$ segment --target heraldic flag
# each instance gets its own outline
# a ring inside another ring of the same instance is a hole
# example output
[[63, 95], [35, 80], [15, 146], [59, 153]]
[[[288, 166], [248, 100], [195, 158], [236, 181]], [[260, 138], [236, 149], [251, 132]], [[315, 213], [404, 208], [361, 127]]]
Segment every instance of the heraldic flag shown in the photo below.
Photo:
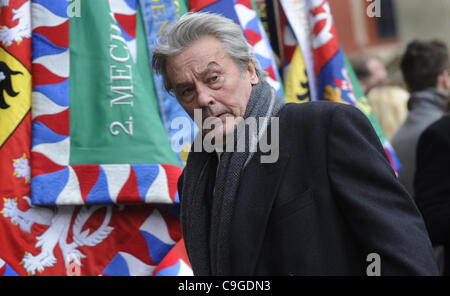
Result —
[[179, 206], [176, 183], [181, 171], [177, 157], [170, 147], [170, 141], [162, 123], [150, 68], [144, 25], [137, 0], [60, 1], [40, 0], [1, 0], [0, 5], [0, 236], [0, 275], [192, 275], [184, 246], [179, 219]]
[[[292, 25], [288, 21], [283, 9], [281, 5], [277, 5], [280, 30], [279, 32], [282, 46], [281, 45], [283, 56], [283, 76], [285, 84], [285, 94], [286, 102], [291, 103], [302, 103], [311, 101], [310, 89], [307, 69], [303, 52], [298, 41], [297, 40], [292, 29]], [[307, 23], [299, 25], [305, 32], [301, 36], [307, 36]], [[298, 12], [296, 20], [305, 20], [305, 18], [300, 17], [300, 13], [304, 14], [307, 13], [303, 10]], [[305, 44], [306, 40], [300, 44]]]
[[[301, 49], [303, 60], [299, 57], [300, 69], [304, 65], [308, 78], [310, 100], [328, 100], [341, 103], [350, 104], [358, 108], [367, 115], [379, 137], [393, 169], [397, 172], [401, 166], [390, 144], [385, 137], [355, 76], [352, 67], [348, 62], [339, 43], [330, 7], [327, 0], [279, 0]], [[300, 82], [305, 80], [300, 77]], [[291, 62], [290, 68], [294, 67]]]
[[367, 115], [377, 133], [394, 170], [397, 172], [401, 166], [390, 144], [385, 137], [357, 80], [350, 65], [347, 61], [339, 43], [328, 1], [324, 0], [277, 0], [276, 5], [266, 5], [272, 9], [279, 7], [279, 11], [275, 12], [278, 17], [282, 47], [284, 88], [278, 73], [271, 47], [257, 14], [254, 3], [250, 0], [189, 0], [189, 10], [213, 12], [220, 14], [233, 20], [240, 25], [248, 41], [254, 47], [255, 55], [262, 67], [269, 75], [268, 81], [287, 102], [301, 103], [318, 100], [325, 100], [354, 105]]
[[[187, 159], [187, 155], [190, 150], [190, 145], [193, 141], [198, 130], [192, 119], [188, 115], [178, 102], [173, 95], [167, 92], [164, 87], [162, 75], [153, 73], [156, 93], [159, 100], [161, 118], [164, 126], [169, 136], [172, 150], [176, 152], [181, 166], [184, 167]], [[187, 12], [187, 8], [183, 0], [176, 1], [170, 0], [161, 0], [157, 1], [151, 0], [140, 0], [148, 43], [149, 56], [151, 56], [156, 46], [158, 41], [168, 24], [173, 22], [182, 15]], [[179, 129], [182, 122], [186, 126], [190, 126], [192, 129]]]

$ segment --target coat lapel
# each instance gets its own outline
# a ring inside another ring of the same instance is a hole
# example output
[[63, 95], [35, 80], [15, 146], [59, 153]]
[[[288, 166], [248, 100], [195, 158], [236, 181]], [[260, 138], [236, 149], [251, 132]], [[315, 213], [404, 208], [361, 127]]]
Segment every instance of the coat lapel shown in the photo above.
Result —
[[231, 264], [232, 274], [241, 275], [252, 275], [254, 272], [273, 204], [278, 192], [289, 156], [280, 154], [278, 161], [274, 163], [260, 163], [260, 158], [256, 154], [245, 169], [242, 176], [238, 193], [233, 219], [231, 235]]
[[[205, 193], [207, 183], [209, 170], [208, 169], [211, 159], [207, 153], [198, 153], [196, 154], [191, 152], [189, 156], [188, 162], [183, 174], [184, 178], [183, 182], [181, 204], [181, 218], [183, 235], [185, 239], [186, 249], [194, 271], [198, 275], [210, 275], [209, 249], [208, 236], [209, 214], [209, 210], [204, 200], [211, 197]], [[193, 158], [196, 166], [190, 165]]]

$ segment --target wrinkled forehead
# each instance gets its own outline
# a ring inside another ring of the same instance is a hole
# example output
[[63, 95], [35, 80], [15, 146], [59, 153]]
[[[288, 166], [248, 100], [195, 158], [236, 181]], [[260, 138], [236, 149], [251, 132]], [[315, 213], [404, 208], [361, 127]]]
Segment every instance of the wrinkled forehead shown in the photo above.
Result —
[[167, 71], [170, 76], [177, 73], [187, 71], [198, 74], [202, 73], [207, 70], [214, 67], [218, 67], [226, 61], [229, 56], [220, 42], [216, 38], [207, 36], [200, 39], [178, 53], [168, 57], [167, 62]]

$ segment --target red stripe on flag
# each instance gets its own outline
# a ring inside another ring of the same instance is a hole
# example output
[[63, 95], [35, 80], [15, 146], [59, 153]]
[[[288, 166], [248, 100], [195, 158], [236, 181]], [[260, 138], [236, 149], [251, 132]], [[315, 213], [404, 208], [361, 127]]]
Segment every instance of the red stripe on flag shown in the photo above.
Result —
[[159, 210], [159, 211], [165, 222], [168, 228], [168, 232], [172, 240], [176, 242], [182, 239], [182, 234], [181, 225], [178, 218], [173, 215], [170, 213], [163, 210]]
[[141, 203], [143, 202], [141, 198], [138, 189], [137, 177], [132, 167], [130, 170], [130, 175], [127, 181], [122, 188], [117, 197], [116, 203]]
[[153, 275], [157, 274], [157, 273], [165, 268], [170, 267], [174, 265], [178, 262], [179, 259], [183, 260], [188, 266], [191, 266], [188, 258], [185, 246], [184, 239], [179, 240], [177, 243], [165, 257], [155, 269], [153, 272]]
[[[127, 206], [125, 211], [121, 214], [121, 224], [117, 225], [123, 231], [117, 232], [117, 241], [123, 242], [120, 248], [116, 247], [117, 251], [119, 251], [131, 254], [143, 262], [148, 265], [157, 265], [152, 259], [149, 252], [146, 239], [139, 230], [139, 228], [145, 220], [150, 214], [150, 209], [155, 207], [153, 205], [145, 204], [140, 205], [133, 205]], [[146, 216], [141, 215], [145, 212]], [[135, 222], [140, 222], [140, 225], [139, 225]]]
[[41, 85], [55, 84], [60, 83], [69, 78], [65, 77], [61, 77], [57, 75], [54, 74], [45, 67], [42, 65], [37, 63], [33, 63], [32, 66], [33, 73], [32, 77], [33, 81], [33, 86], [35, 87]]
[[219, 1], [220, 0], [192, 0], [190, 1], [189, 2], [189, 9], [193, 11], [197, 11], [201, 10], [206, 7]]
[[3, 276], [6, 270], [6, 263], [4, 263], [4, 264], [0, 269], [0, 276]]
[[39, 152], [31, 152], [31, 157], [33, 165], [32, 164], [31, 171], [31, 178], [37, 177], [37, 176], [54, 172], [59, 171], [66, 168], [66, 166], [61, 166], [55, 163], [43, 154]]
[[240, 4], [245, 6], [250, 9], [253, 10], [253, 8], [252, 4], [250, 0], [237, 0], [235, 4], [236, 5]]
[[246, 36], [249, 43], [253, 46], [257, 43], [261, 41], [263, 37], [262, 36], [262, 35], [250, 29], [246, 29], [245, 32], [245, 36]]
[[69, 118], [69, 109], [67, 109], [59, 113], [47, 115], [42, 115], [35, 118], [34, 120], [42, 123], [56, 133], [60, 135], [68, 136], [70, 135]]
[[80, 186], [80, 189], [83, 201], [86, 202], [88, 194], [92, 189], [96, 183], [99, 175], [100, 173], [100, 169], [99, 165], [73, 165], [72, 167], [74, 171], [77, 176]]
[[61, 47], [68, 48], [69, 46], [69, 20], [68, 20], [63, 23], [55, 27], [45, 26], [38, 27], [32, 31], [35, 33], [41, 34], [44, 36], [51, 42], [55, 45]]
[[[339, 43], [336, 30], [333, 21], [331, 14], [327, 13], [325, 6], [328, 6], [328, 2], [324, 0], [312, 10], [311, 9], [310, 13], [317, 21], [314, 25], [313, 29], [314, 39], [320, 42], [320, 46], [314, 49], [314, 58], [315, 66], [314, 66], [316, 75], [320, 75], [319, 74], [324, 66], [331, 61], [332, 58], [336, 55], [339, 50]], [[322, 36], [332, 36], [326, 39]], [[328, 32], [324, 32], [324, 30], [328, 30]]]
[[270, 66], [263, 70], [268, 73], [269, 77], [273, 79], [273, 80], [277, 80], [277, 78], [276, 78], [274, 70], [272, 65]]
[[167, 165], [161, 164], [161, 165], [164, 169], [166, 173], [168, 184], [168, 188], [170, 197], [172, 201], [174, 201], [177, 190], [177, 183], [180, 176], [182, 172], [182, 170], [180, 167], [172, 165]]
[[115, 17], [120, 26], [123, 28], [128, 35], [134, 38], [136, 38], [136, 14], [132, 15], [116, 14], [114, 14]]
[[397, 168], [396, 166], [392, 159], [392, 157], [390, 151], [386, 148], [384, 148], [384, 150], [388, 158], [390, 164], [393, 169], [397, 174], [398, 172]]

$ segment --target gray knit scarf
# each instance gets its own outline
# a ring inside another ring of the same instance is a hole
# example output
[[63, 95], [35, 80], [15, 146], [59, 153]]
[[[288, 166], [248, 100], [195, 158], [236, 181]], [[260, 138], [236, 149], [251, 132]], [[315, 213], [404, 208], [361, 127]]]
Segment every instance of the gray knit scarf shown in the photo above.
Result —
[[[217, 157], [216, 153], [198, 152], [190, 151], [184, 173], [181, 201], [181, 218], [183, 234], [188, 255], [195, 275], [230, 275], [230, 233], [236, 194], [238, 189], [241, 173], [253, 156], [252, 150], [249, 145], [257, 146], [257, 139], [249, 137], [246, 141], [246, 147], [245, 152], [223, 152], [218, 167], [213, 196], [209, 195], [206, 191], [208, 175], [213, 157]], [[276, 116], [284, 104], [283, 99], [278, 96], [273, 88], [266, 81], [261, 81], [253, 87], [244, 118], [255, 117], [258, 123], [260, 117], [265, 118], [264, 123], [258, 126], [258, 140], [264, 134], [270, 121], [270, 117]], [[212, 199], [210, 208], [208, 204], [207, 199]]]

